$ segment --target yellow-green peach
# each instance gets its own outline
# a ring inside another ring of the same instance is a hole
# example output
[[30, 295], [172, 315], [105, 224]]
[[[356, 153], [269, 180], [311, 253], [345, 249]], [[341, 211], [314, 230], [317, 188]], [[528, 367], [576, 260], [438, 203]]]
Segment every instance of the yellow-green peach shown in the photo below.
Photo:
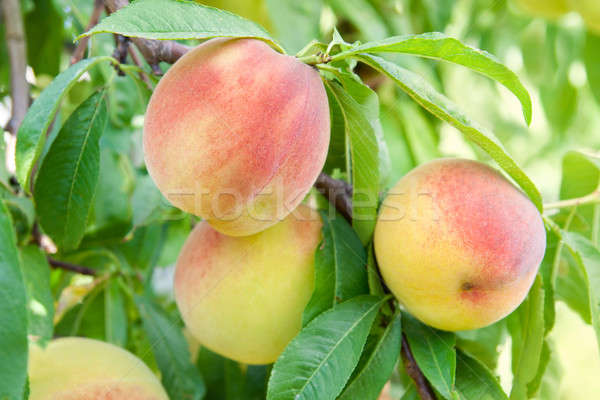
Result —
[[518, 8], [532, 16], [544, 17], [550, 19], [555, 19], [569, 12], [570, 8], [568, 2], [570, 0], [514, 0]]
[[199, 223], [190, 234], [178, 258], [175, 275], [175, 298], [183, 319], [190, 332], [201, 344], [214, 352], [237, 361], [249, 364], [265, 364], [274, 362], [288, 343], [300, 330], [303, 311], [311, 296], [314, 286], [314, 254], [320, 240], [322, 223], [318, 214], [307, 206], [301, 205], [281, 222], [255, 235], [243, 237], [226, 236], [218, 232], [205, 222]]
[[30, 346], [29, 367], [30, 400], [168, 400], [168, 396], [151, 370], [138, 358], [122, 348], [97, 340], [75, 337], [54, 339], [44, 349], [35, 344]]
[[596, 34], [600, 35], [600, 1], [596, 0], [570, 0], [570, 3], [573, 9], [579, 13], [582, 17], [588, 29]]
[[532, 284], [545, 251], [545, 229], [540, 215], [533, 203], [501, 174], [487, 165], [478, 162], [460, 159], [440, 159], [419, 166], [404, 176], [388, 194], [382, 205], [376, 226], [374, 240], [376, 257], [383, 279], [392, 292], [408, 311], [423, 322], [438, 329], [453, 331], [474, 329], [486, 326], [502, 318], [514, 310], [523, 300]]
[[320, 172], [327, 154], [330, 124], [327, 95], [317, 70], [289, 56], [277, 53], [264, 42], [252, 39], [219, 39], [211, 39], [190, 51], [174, 64], [157, 85], [146, 112], [143, 139], [146, 164], [154, 181], [165, 197], [182, 210], [201, 216], [220, 232], [234, 236], [244, 236], [259, 232], [281, 220], [303, 200]]

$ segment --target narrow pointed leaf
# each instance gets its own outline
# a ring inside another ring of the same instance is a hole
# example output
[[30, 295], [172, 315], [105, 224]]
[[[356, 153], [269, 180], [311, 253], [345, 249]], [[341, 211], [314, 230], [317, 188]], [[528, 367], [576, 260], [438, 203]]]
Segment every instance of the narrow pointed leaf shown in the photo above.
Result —
[[372, 296], [361, 296], [347, 301], [320, 315], [309, 324], [291, 341], [275, 364], [269, 381], [267, 395], [267, 400], [333, 400], [340, 393], [358, 362], [364, 345], [374, 320], [383, 300]]
[[401, 314], [398, 312], [382, 334], [378, 337], [375, 345], [369, 352], [365, 351], [356, 369], [338, 400], [349, 400], [360, 399], [364, 400], [377, 399], [387, 381], [392, 373], [400, 354], [402, 333]]
[[52, 337], [54, 326], [53, 322], [54, 318], [54, 301], [50, 285], [50, 268], [45, 253], [37, 246], [30, 245], [21, 249], [21, 268], [27, 293], [28, 323], [28, 331], [29, 335], [40, 343], [48, 342]]
[[420, 322], [404, 312], [403, 317], [403, 329], [407, 337], [413, 355], [424, 375], [434, 388], [446, 399], [452, 399], [456, 398], [456, 393], [454, 388], [456, 367], [456, 351], [455, 349], [456, 339], [453, 333], [441, 331], [430, 327]]
[[382, 58], [368, 55], [359, 55], [357, 59], [378, 70], [391, 78], [404, 91], [423, 107], [436, 116], [459, 130], [468, 139], [479, 146], [495, 160], [502, 169], [508, 173], [525, 192], [540, 211], [543, 209], [541, 196], [535, 185], [510, 156], [493, 133], [488, 131], [460, 111], [456, 105], [443, 95], [438, 92], [420, 76], [412, 72]]
[[29, 194], [32, 171], [43, 150], [47, 135], [63, 97], [85, 72], [101, 62], [114, 62], [112, 57], [97, 57], [85, 59], [71, 66], [57, 76], [35, 101], [29, 109], [19, 129], [15, 155], [18, 181], [25, 191]]
[[456, 389], [459, 394], [461, 400], [508, 400], [508, 398], [502, 389], [497, 379], [488, 368], [474, 358], [459, 350], [457, 355]]
[[63, 127], [54, 141], [40, 168], [34, 190], [34, 198], [41, 225], [46, 233], [50, 236], [60, 249], [71, 250], [76, 249], [84, 235], [87, 219], [97, 185], [99, 172], [99, 141], [107, 122], [107, 110], [104, 98], [106, 92], [100, 92], [91, 96], [75, 110]]
[[28, 314], [26, 306], [26, 290], [22, 276], [19, 257], [16, 245], [16, 238], [10, 214], [4, 203], [0, 200], [0, 313], [2, 320], [0, 327], [0, 399], [14, 400], [23, 399], [27, 375], [28, 342], [27, 335], [27, 322]]
[[503, 85], [517, 97], [521, 104], [525, 120], [528, 125], [531, 121], [532, 107], [531, 99], [528, 92], [523, 85], [516, 74], [509, 69], [491, 54], [464, 44], [458, 40], [438, 32], [420, 34], [397, 36], [363, 44], [334, 56], [335, 59], [362, 53], [401, 53], [436, 59], [450, 62], [464, 66], [495, 80]]
[[150, 300], [144, 297], [137, 296], [135, 300], [143, 322], [144, 329], [151, 345], [151, 350], [154, 354], [156, 361], [161, 372], [163, 385], [171, 399], [201, 400], [205, 394], [205, 385], [199, 371], [192, 363], [187, 342], [181, 332], [181, 328], [175, 324], [165, 316], [161, 309]]
[[315, 254], [315, 289], [303, 315], [303, 325], [305, 325], [321, 313], [329, 309], [338, 303], [345, 301], [362, 294], [368, 294], [368, 290], [366, 270], [366, 256], [361, 242], [352, 228], [340, 215], [330, 219], [325, 212], [321, 212], [324, 227], [322, 228], [323, 240]]

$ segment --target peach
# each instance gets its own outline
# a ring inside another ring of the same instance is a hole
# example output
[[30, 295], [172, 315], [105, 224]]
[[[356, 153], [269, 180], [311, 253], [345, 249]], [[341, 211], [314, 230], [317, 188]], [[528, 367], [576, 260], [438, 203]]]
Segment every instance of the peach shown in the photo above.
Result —
[[176, 302], [188, 330], [201, 344], [214, 352], [237, 361], [249, 364], [265, 364], [274, 362], [288, 343], [300, 330], [303, 311], [311, 296], [314, 286], [314, 254], [320, 240], [322, 223], [318, 214], [307, 206], [301, 205], [282, 221], [260, 233], [245, 237], [226, 236], [216, 231], [206, 222], [199, 223], [191, 233], [184, 246], [177, 261], [174, 286]]
[[404, 176], [388, 194], [381, 207], [374, 235], [375, 253], [383, 279], [392, 292], [408, 311], [423, 322], [438, 329], [454, 331], [480, 328], [499, 320], [514, 310], [524, 299], [532, 284], [545, 251], [545, 229], [540, 215], [531, 201], [497, 171], [479, 162], [459, 159], [440, 159], [419, 166]]
[[328, 149], [330, 125], [328, 103], [323, 83], [316, 69], [300, 62], [295, 58], [277, 53], [264, 42], [252, 39], [219, 39], [207, 41], [189, 52], [174, 64], [160, 81], [151, 97], [146, 114], [143, 139], [146, 164], [149, 172], [161, 192], [176, 206], [183, 210], [202, 217], [218, 231], [233, 236], [242, 236], [257, 233], [281, 220], [302, 201], [316, 179], [324, 164]]
[[569, 11], [568, 0], [514, 0], [517, 6], [522, 10], [533, 16], [538, 16], [553, 19], [560, 17]]
[[168, 396], [151, 370], [139, 359], [127, 351], [114, 345], [96, 340], [76, 337], [54, 339], [44, 349], [34, 344], [30, 346], [29, 364], [30, 400], [90, 400], [94, 399], [113, 400], [168, 400]]

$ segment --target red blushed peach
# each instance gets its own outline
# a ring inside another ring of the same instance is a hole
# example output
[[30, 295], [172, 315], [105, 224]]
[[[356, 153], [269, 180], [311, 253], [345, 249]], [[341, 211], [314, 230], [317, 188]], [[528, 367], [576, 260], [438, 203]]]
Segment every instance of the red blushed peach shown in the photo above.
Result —
[[295, 58], [277, 53], [262, 41], [250, 39], [212, 39], [193, 49], [173, 65], [156, 87], [146, 113], [144, 129], [144, 152], [148, 171], [163, 194], [177, 207], [202, 217], [220, 232], [234, 236], [250, 235], [265, 229], [283, 218], [297, 206], [310, 189], [324, 164], [328, 148], [330, 127], [328, 101], [322, 81], [317, 70], [300, 62]]
[[206, 222], [199, 223], [191, 233], [184, 246], [177, 261], [174, 286], [176, 302], [189, 332], [204, 346], [215, 352], [232, 359], [249, 364], [265, 364], [274, 362], [288, 343], [300, 330], [303, 311], [311, 296], [314, 286], [314, 254], [320, 240], [322, 223], [318, 214], [307, 206], [301, 205], [282, 221], [264, 231], [254, 235], [243, 237], [226, 236], [216, 231]]
[[540, 214], [528, 198], [497, 171], [479, 162], [457, 159], [440, 159], [417, 167], [399, 181], [390, 192], [382, 205], [376, 226], [374, 242], [377, 261], [386, 284], [408, 311], [425, 323], [440, 329], [452, 331], [480, 328], [499, 320], [514, 310], [523, 300], [532, 284], [545, 251], [545, 230]]
[[30, 400], [90, 400], [94, 399], [111, 400], [169, 400], [158, 379], [144, 363], [132, 354], [114, 345], [96, 340], [74, 337], [53, 340], [43, 349], [35, 345], [30, 346], [29, 367]]

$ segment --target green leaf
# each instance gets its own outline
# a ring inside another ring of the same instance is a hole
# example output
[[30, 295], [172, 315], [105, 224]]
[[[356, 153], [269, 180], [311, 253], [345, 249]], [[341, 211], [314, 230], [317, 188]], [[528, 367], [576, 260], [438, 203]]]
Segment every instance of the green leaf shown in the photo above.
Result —
[[585, 285], [588, 289], [589, 301], [589, 306], [592, 324], [595, 331], [599, 347], [600, 347], [600, 251], [586, 238], [576, 233], [570, 232], [562, 232], [562, 239], [583, 272]]
[[380, 183], [381, 188], [385, 186], [390, 174], [391, 162], [389, 152], [384, 138], [382, 126], [380, 120], [380, 108], [378, 95], [371, 89], [360, 81], [358, 76], [343, 72], [339, 72], [335, 75], [344, 88], [361, 107], [364, 115], [368, 119], [377, 140], [379, 165], [378, 167]]
[[536, 186], [508, 154], [500, 142], [494, 135], [462, 113], [454, 103], [437, 91], [420, 76], [395, 64], [376, 56], [362, 55], [357, 57], [361, 61], [387, 75], [399, 85], [401, 89], [414, 99], [418, 103], [440, 119], [447, 122], [461, 132], [470, 140], [479, 146], [495, 160], [503, 170], [509, 174], [525, 192], [540, 211], [543, 209], [541, 196]]
[[19, 129], [15, 155], [18, 181], [28, 194], [30, 189], [31, 173], [43, 150], [47, 135], [64, 95], [78, 80], [83, 74], [94, 66], [102, 62], [116, 62], [110, 57], [97, 57], [85, 59], [71, 66], [56, 77], [52, 82], [39, 96], [29, 109]]
[[556, 286], [556, 298], [564, 302], [568, 307], [579, 315], [586, 324], [591, 324], [592, 320], [590, 312], [589, 297], [589, 289], [585, 270], [573, 257], [569, 251], [562, 251], [561, 258], [558, 267]]
[[267, 394], [267, 400], [333, 400], [340, 393], [358, 362], [372, 324], [383, 301], [379, 298], [371, 296], [360, 296], [345, 302], [318, 316], [293, 339], [276, 362], [273, 368], [269, 382]]
[[136, 185], [132, 197], [133, 225], [135, 227], [147, 225], [160, 218], [152, 218], [155, 216], [156, 212], [163, 208], [167, 201], [162, 195], [149, 175], [139, 176], [136, 181]]
[[499, 354], [499, 347], [503, 344], [506, 337], [505, 321], [502, 320], [486, 327], [474, 330], [456, 332], [457, 338], [457, 348], [467, 352], [474, 356], [491, 370], [495, 370], [497, 366]]
[[143, 322], [144, 330], [150, 341], [152, 348], [150, 349], [154, 354], [161, 373], [163, 385], [171, 399], [181, 399], [198, 400], [202, 399], [205, 393], [205, 387], [204, 382], [199, 372], [192, 363], [187, 343], [181, 332], [180, 327], [175, 325], [166, 317], [161, 309], [150, 300], [144, 297], [136, 296], [135, 300]]
[[321, 214], [323, 223], [322, 232], [323, 240], [315, 254], [315, 288], [311, 298], [303, 313], [303, 325], [307, 324], [321, 313], [340, 303], [362, 294], [368, 294], [368, 288], [366, 270], [366, 255], [361, 242], [352, 228], [341, 216], [329, 218], [324, 210]]
[[416, 389], [415, 385], [411, 382], [401, 398], [401, 400], [421, 400], [421, 399]]
[[545, 335], [549, 333], [554, 326], [556, 317], [555, 306], [555, 300], [556, 284], [562, 246], [559, 242], [557, 235], [551, 230], [546, 229], [546, 251], [539, 269], [543, 284], [544, 290], [544, 313]]
[[494, 376], [491, 371], [478, 361], [465, 353], [459, 350], [457, 354], [456, 389], [461, 400], [508, 400], [508, 398], [502, 389], [498, 381]]
[[60, 249], [67, 251], [76, 249], [83, 238], [90, 209], [98, 181], [100, 156], [99, 141], [106, 125], [107, 117], [107, 110], [103, 91], [91, 96], [78, 107], [69, 118], [52, 144], [48, 153], [44, 159], [37, 176], [34, 189], [34, 198], [40, 223], [44, 230], [53, 240]]
[[120, 286], [117, 280], [113, 278], [107, 282], [107, 285], [104, 292], [104, 305], [105, 311], [104, 315], [105, 321], [105, 333], [106, 341], [114, 344], [120, 347], [124, 347], [127, 342], [127, 325], [128, 321], [122, 291]]
[[414, 357], [421, 370], [427, 379], [436, 390], [446, 399], [456, 399], [455, 384], [456, 362], [456, 352], [455, 348], [456, 340], [454, 333], [440, 331], [423, 324], [407, 313], [403, 313], [402, 325]]
[[379, 296], [385, 294], [385, 292], [377, 267], [374, 254], [374, 248], [372, 244], [368, 247], [367, 264], [367, 270], [369, 290], [370, 294]]
[[36, 339], [42, 344], [52, 339], [54, 326], [54, 301], [50, 285], [50, 267], [47, 261], [46, 256], [37, 246], [30, 245], [21, 249], [21, 268], [27, 293], [28, 323], [28, 334]]
[[330, 141], [327, 158], [323, 169], [325, 172], [331, 174], [337, 169], [341, 171], [346, 171], [347, 167], [347, 142], [344, 115], [336, 98], [329, 85], [325, 85], [328, 98], [330, 113], [330, 122], [331, 126]]
[[527, 385], [535, 379], [540, 361], [545, 330], [544, 321], [544, 292], [541, 275], [538, 275], [526, 299], [512, 315], [508, 319], [508, 323], [509, 331], [512, 337], [512, 360], [513, 384], [510, 396], [511, 400], [519, 400], [528, 398], [527, 389]]
[[323, 0], [305, 0], [300, 2], [295, 0], [266, 0], [268, 12], [278, 38], [280, 39], [286, 49], [292, 54], [296, 53], [312, 40], [320, 38], [320, 19]]
[[600, 54], [600, 35], [595, 35], [588, 31], [585, 44], [583, 55], [589, 86], [597, 102], [600, 104], [600, 61], [598, 58], [598, 54]]
[[535, 397], [539, 390], [542, 382], [543, 377], [550, 361], [551, 351], [548, 341], [544, 340], [541, 353], [537, 371], [535, 378], [528, 384], [527, 389], [527, 393], [529, 399]]
[[373, 233], [377, 211], [380, 178], [379, 173], [379, 149], [376, 135], [370, 120], [363, 107], [349, 93], [336, 83], [332, 82], [326, 82], [336, 98], [342, 111], [345, 121], [346, 136], [349, 140], [352, 160], [353, 211], [353, 225], [363, 245], [369, 241]]
[[544, 82], [540, 88], [540, 97], [544, 110], [545, 115], [552, 129], [559, 133], [564, 134], [573, 121], [577, 111], [578, 89], [570, 82], [567, 72], [559, 75], [549, 82]]
[[406, 35], [393, 37], [360, 45], [338, 54], [332, 57], [336, 60], [363, 53], [398, 53], [409, 54], [446, 61], [461, 65], [471, 69], [499, 82], [512, 92], [520, 101], [526, 123], [531, 123], [532, 105], [529, 94], [515, 73], [502, 64], [496, 57], [484, 51], [465, 45], [458, 40], [437, 32], [414, 35]]
[[369, 40], [378, 40], [387, 37], [389, 34], [387, 27], [381, 16], [368, 0], [329, 0], [329, 3], [337, 15], [341, 15], [350, 21], [360, 32], [361, 36]]
[[[600, 180], [600, 160], [579, 151], [569, 151], [564, 156], [562, 162], [562, 171], [560, 191], [560, 199], [563, 200], [581, 197], [589, 194], [599, 188]], [[593, 226], [594, 214], [600, 211], [598, 204], [579, 205], [576, 210], [576, 215], [569, 227], [569, 231], [576, 231], [591, 239], [594, 233], [592, 227]], [[569, 214], [572, 210], [566, 209], [561, 212], [559, 219], [566, 220]]]
[[0, 202], [0, 313], [2, 320], [0, 327], [0, 399], [19, 400], [23, 398], [27, 376], [28, 343], [27, 334], [27, 328], [28, 311], [26, 305], [26, 291], [21, 270], [15, 235], [9, 211], [1, 200]]
[[370, 351], [364, 351], [359, 363], [342, 394], [338, 398], [338, 400], [350, 400], [359, 399], [364, 400], [377, 399], [387, 381], [392, 373], [400, 353], [402, 332], [401, 315], [398, 311], [393, 319], [382, 334], [376, 338], [374, 345]]
[[261, 39], [280, 49], [280, 45], [261, 27], [253, 22], [226, 11], [202, 5], [193, 1], [177, 0], [144, 0], [134, 2], [105, 18], [97, 25], [86, 33], [80, 35], [77, 39], [99, 33], [114, 33], [129, 37], [137, 37], [149, 39], [169, 40], [186, 39], [205, 39], [217, 37], [239, 37]]
[[36, 0], [34, 9], [25, 15], [24, 20], [27, 45], [27, 62], [33, 69], [36, 75], [48, 75], [53, 76], [58, 74], [63, 47], [63, 30], [64, 22], [62, 16], [57, 10], [53, 0]]

